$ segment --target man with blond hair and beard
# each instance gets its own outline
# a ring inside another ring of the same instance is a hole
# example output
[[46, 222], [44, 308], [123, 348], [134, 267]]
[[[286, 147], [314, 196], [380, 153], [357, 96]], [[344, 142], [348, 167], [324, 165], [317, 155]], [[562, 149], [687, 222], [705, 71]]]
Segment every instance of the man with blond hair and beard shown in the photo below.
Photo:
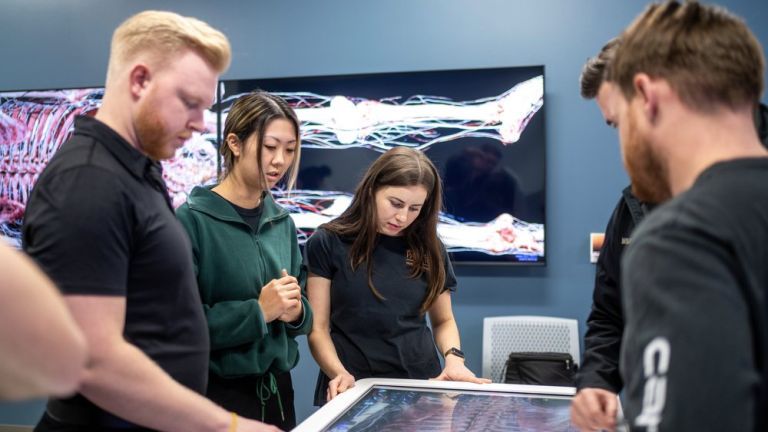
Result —
[[85, 335], [91, 352], [80, 393], [70, 399], [51, 399], [36, 431], [123, 431], [127, 430], [196, 431], [272, 431], [276, 428], [240, 418], [204, 398], [209, 356], [209, 338], [196, 283], [190, 244], [175, 217], [158, 161], [172, 157], [194, 131], [203, 130], [203, 111], [213, 103], [218, 77], [229, 65], [231, 53], [228, 38], [202, 21], [168, 12], [148, 11], [133, 16], [119, 26], [113, 35], [103, 103], [95, 118], [81, 117], [76, 120], [74, 136], [63, 146], [40, 176], [29, 201], [23, 228], [23, 247], [62, 290], [69, 309]]
[[768, 153], [759, 141], [752, 117], [763, 91], [764, 51], [743, 21], [722, 9], [693, 2], [679, 3], [675, 1], [652, 5], [627, 28], [610, 67], [611, 76], [622, 94], [613, 100], [620, 136], [623, 160], [630, 177], [635, 196], [646, 202], [667, 202], [656, 209], [639, 225], [622, 261], [623, 304], [625, 323], [620, 369], [625, 386], [625, 413], [632, 430], [665, 431], [690, 430], [761, 431], [766, 429], [768, 338], [768, 265]]

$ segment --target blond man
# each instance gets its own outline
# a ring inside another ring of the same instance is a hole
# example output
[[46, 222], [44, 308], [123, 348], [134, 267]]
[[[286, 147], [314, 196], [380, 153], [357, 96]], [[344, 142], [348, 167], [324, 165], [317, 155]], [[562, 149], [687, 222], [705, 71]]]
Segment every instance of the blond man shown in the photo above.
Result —
[[36, 431], [71, 431], [78, 430], [245, 431], [277, 429], [237, 417], [204, 398], [210, 344], [196, 284], [190, 245], [173, 212], [158, 161], [172, 157], [193, 132], [203, 129], [203, 111], [213, 103], [218, 77], [230, 64], [230, 46], [225, 36], [202, 21], [168, 12], [148, 11], [133, 16], [119, 26], [113, 35], [103, 103], [95, 118], [77, 118], [74, 136], [53, 158], [31, 193], [23, 229], [23, 246], [62, 290], [69, 308], [83, 331], [91, 350], [87, 371], [79, 394], [70, 399], [51, 399]]

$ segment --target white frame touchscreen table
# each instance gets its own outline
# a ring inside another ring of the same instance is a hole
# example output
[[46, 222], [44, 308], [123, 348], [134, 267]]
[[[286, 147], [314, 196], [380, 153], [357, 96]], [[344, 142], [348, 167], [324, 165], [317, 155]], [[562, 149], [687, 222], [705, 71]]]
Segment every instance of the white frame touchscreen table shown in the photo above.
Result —
[[442, 381], [373, 378], [358, 380], [355, 386], [332, 400], [295, 428], [293, 432], [350, 431], [374, 431], [378, 432], [402, 430], [437, 431], [528, 431], [571, 432], [576, 430], [570, 423], [569, 405], [576, 390], [572, 387], [564, 387], [500, 384], [478, 384]]

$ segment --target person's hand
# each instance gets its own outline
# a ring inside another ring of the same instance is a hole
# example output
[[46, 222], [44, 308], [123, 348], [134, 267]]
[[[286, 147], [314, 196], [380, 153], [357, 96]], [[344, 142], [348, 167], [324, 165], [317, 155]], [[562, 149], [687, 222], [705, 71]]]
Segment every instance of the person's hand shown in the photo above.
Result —
[[[278, 317], [278, 320], [289, 323], [295, 322], [301, 318], [303, 310], [300, 293], [299, 292], [298, 303], [294, 306], [292, 306], [286, 309], [285, 312]], [[284, 268], [282, 271], [283, 277], [289, 277], [287, 272]]]
[[[283, 276], [279, 279], [273, 279], [267, 285], [263, 287], [259, 296], [258, 302], [266, 323], [271, 322], [280, 317], [293, 307], [301, 312], [301, 292], [298, 282], [295, 277], [287, 275], [287, 271], [283, 270]], [[294, 309], [293, 314], [297, 313]]]
[[272, 425], [253, 420], [247, 419], [242, 417], [238, 417], [236, 431], [241, 432], [281, 432], [282, 430]]
[[292, 323], [297, 321], [302, 317], [303, 307], [301, 301], [299, 300], [296, 305], [288, 308], [283, 314], [278, 317], [278, 320], [288, 323]]
[[338, 375], [329, 382], [326, 396], [328, 401], [334, 398], [339, 394], [355, 386], [355, 379], [350, 373], [345, 372]]
[[434, 378], [434, 380], [455, 381], [461, 381], [482, 384], [492, 383], [490, 379], [476, 377], [474, 373], [466, 367], [463, 360], [450, 354], [445, 360], [445, 366], [441, 374]]
[[571, 409], [571, 422], [578, 429], [582, 431], [587, 431], [606, 430], [611, 431], [615, 430], [618, 407], [617, 395], [610, 391], [598, 388], [584, 388], [577, 393], [572, 402]]

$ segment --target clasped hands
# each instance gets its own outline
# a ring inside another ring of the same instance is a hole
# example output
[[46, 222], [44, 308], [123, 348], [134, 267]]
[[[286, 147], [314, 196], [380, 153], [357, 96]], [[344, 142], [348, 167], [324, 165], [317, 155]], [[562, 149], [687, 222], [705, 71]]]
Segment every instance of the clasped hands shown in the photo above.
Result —
[[262, 311], [266, 323], [276, 320], [290, 323], [299, 320], [302, 315], [301, 289], [296, 278], [289, 275], [285, 269], [283, 269], [281, 278], [272, 280], [262, 288], [258, 301]]

